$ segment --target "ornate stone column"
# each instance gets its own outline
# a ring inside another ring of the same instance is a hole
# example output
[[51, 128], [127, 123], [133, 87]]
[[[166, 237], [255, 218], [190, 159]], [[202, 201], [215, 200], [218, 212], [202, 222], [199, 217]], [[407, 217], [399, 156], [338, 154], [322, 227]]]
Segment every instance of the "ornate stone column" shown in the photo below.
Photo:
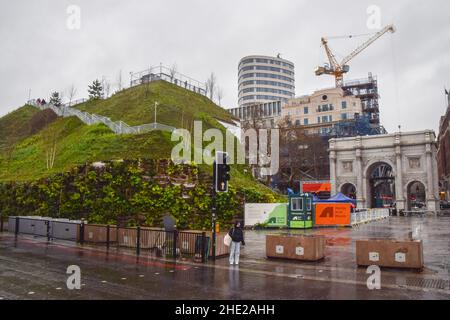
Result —
[[398, 210], [405, 210], [405, 200], [403, 186], [403, 168], [402, 164], [401, 141], [401, 134], [397, 133], [395, 137], [395, 141], [394, 143], [395, 147], [396, 165], [395, 189], [396, 195], [396, 205]]
[[366, 206], [365, 195], [365, 189], [363, 176], [362, 157], [362, 152], [359, 146], [358, 147], [355, 151], [355, 174], [357, 179], [356, 188], [357, 206], [360, 208], [365, 208]]
[[427, 205], [427, 209], [432, 211], [436, 210], [436, 201], [435, 196], [434, 181], [433, 177], [434, 171], [433, 173], [432, 158], [432, 153], [431, 144], [427, 142], [426, 147], [426, 161], [427, 183], [427, 191], [426, 195]]
[[329, 141], [330, 149], [329, 147], [330, 155], [330, 171], [331, 191], [331, 195], [335, 195], [336, 193], [337, 187], [337, 183], [336, 162], [336, 157], [335, 144], [334, 139], [330, 139]]

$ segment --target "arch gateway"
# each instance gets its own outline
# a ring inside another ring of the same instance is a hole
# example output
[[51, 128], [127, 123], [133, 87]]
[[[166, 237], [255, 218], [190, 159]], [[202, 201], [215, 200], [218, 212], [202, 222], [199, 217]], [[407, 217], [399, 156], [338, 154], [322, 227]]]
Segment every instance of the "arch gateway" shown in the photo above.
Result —
[[329, 144], [330, 170], [330, 178], [332, 186], [332, 195], [341, 192], [355, 198], [360, 208], [367, 208], [384, 207], [396, 204], [397, 209], [401, 210], [422, 209], [429, 211], [439, 210], [438, 196], [437, 152], [435, 132], [431, 130], [424, 131], [399, 133], [380, 135], [330, 139]]

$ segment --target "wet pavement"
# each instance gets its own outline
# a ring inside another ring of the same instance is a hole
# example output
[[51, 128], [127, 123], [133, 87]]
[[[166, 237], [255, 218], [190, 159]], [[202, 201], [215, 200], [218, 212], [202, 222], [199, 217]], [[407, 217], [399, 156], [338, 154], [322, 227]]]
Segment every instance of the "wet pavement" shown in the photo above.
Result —
[[[265, 258], [265, 234], [287, 232], [282, 230], [246, 231], [246, 245], [241, 252], [241, 262], [239, 266], [230, 266], [226, 258], [205, 264], [159, 259], [147, 255], [144, 250], [138, 259], [131, 250], [111, 248], [107, 253], [104, 247], [82, 247], [69, 242], [55, 242], [47, 243], [45, 239], [20, 236], [16, 238], [10, 233], [0, 233], [0, 299], [450, 299], [450, 217], [422, 217], [392, 217], [386, 220], [365, 224], [354, 228], [336, 229], [320, 229], [291, 232], [311, 234], [322, 234], [327, 238], [326, 258], [318, 263], [269, 260]], [[366, 285], [368, 275], [365, 268], [357, 268], [355, 261], [355, 240], [375, 237], [400, 239], [408, 237], [411, 231], [416, 238], [424, 240], [424, 251], [425, 269], [421, 273], [409, 270], [381, 269], [381, 290], [369, 290]], [[66, 270], [69, 265], [78, 265], [81, 270], [81, 290], [69, 290], [66, 285], [67, 275]]]

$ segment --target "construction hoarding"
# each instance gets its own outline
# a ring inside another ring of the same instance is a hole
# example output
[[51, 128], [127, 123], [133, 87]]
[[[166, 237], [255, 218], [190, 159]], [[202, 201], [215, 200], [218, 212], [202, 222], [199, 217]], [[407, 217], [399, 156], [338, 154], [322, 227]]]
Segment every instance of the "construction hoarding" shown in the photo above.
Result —
[[315, 207], [315, 226], [351, 226], [351, 203], [317, 203]]
[[287, 227], [287, 203], [245, 203], [245, 209], [244, 222], [245, 226], [253, 226], [259, 224], [264, 224], [270, 227]]
[[316, 182], [302, 182], [301, 185], [301, 192], [306, 193], [312, 193], [327, 192], [331, 192], [331, 182], [325, 181], [320, 181]]

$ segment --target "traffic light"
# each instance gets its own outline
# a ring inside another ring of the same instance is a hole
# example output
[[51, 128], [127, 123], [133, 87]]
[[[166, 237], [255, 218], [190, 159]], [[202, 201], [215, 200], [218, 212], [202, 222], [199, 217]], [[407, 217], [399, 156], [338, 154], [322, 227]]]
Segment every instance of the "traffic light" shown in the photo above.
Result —
[[225, 152], [216, 152], [216, 160], [214, 164], [214, 172], [215, 192], [228, 192], [228, 182], [230, 179], [230, 167], [228, 164], [228, 154]]

